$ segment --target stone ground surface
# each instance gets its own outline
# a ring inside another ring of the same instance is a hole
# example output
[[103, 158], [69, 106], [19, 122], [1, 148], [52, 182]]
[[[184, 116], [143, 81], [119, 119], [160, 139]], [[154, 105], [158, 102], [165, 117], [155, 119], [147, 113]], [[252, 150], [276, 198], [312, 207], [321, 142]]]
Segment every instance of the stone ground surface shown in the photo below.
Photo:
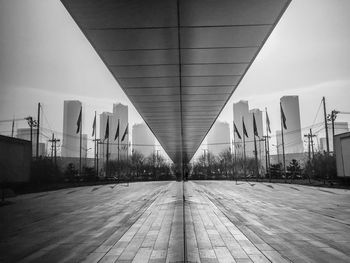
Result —
[[0, 208], [0, 262], [184, 262], [184, 255], [191, 262], [350, 262], [350, 191], [283, 184], [222, 181], [198, 181], [185, 183], [173, 182], [134, 183], [128, 185], [108, 185], [83, 187], [18, 196], [9, 200], [13, 203]]

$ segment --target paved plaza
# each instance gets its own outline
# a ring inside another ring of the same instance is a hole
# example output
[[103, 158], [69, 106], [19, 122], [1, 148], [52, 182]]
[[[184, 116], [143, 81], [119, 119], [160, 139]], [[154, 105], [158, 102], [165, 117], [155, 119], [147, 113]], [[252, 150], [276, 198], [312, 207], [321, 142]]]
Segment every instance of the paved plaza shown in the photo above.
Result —
[[9, 199], [12, 203], [0, 208], [0, 262], [183, 262], [186, 258], [188, 262], [350, 262], [350, 191], [345, 190], [282, 184], [222, 181], [192, 181], [183, 183], [173, 182], [132, 183], [128, 186], [124, 184], [81, 187], [62, 190], [24, 195]]

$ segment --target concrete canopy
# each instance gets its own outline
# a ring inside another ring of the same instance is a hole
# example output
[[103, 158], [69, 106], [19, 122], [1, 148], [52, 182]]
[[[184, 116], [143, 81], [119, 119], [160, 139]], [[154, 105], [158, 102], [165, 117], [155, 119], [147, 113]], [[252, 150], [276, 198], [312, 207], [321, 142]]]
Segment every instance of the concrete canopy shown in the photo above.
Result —
[[85, 0], [61, 0], [66, 8], [97, 52], [161, 144], [173, 162], [189, 162], [258, 53], [291, 0]]

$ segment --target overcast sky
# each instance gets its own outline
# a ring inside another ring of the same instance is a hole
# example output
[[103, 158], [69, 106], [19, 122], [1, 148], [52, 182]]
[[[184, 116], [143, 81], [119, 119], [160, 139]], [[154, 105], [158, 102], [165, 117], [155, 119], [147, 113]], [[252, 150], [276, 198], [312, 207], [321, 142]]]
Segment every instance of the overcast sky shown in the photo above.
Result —
[[[91, 127], [94, 109], [99, 113], [103, 111], [112, 111], [112, 103], [121, 102], [129, 105], [129, 116], [131, 124], [141, 122], [141, 118], [96, 53], [58, 0], [0, 0], [0, 120], [36, 115], [37, 102], [42, 102], [45, 116], [43, 126], [56, 131], [62, 131], [63, 115], [63, 99], [78, 99], [84, 103], [87, 133], [91, 133]], [[242, 99], [249, 100], [251, 108], [268, 108], [273, 131], [279, 128], [279, 98], [284, 95], [299, 95], [302, 127], [312, 125], [322, 96], [326, 96], [328, 109], [350, 110], [350, 0], [293, 0], [282, 18], [218, 119], [232, 123], [232, 103]], [[0, 127], [0, 134], [9, 134], [12, 124], [1, 122]], [[342, 115], [339, 120], [350, 121], [350, 115]], [[18, 127], [25, 127], [25, 122], [17, 123]], [[319, 114], [317, 122], [323, 117]]]

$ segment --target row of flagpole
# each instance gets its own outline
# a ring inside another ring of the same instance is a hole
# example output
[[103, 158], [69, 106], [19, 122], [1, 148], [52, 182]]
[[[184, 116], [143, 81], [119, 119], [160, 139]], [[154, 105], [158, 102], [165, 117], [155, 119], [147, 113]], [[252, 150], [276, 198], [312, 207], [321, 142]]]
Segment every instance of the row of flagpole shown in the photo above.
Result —
[[[80, 111], [77, 122], [77, 128], [76, 133], [79, 134], [79, 175], [83, 174], [82, 173], [82, 107], [81, 105]], [[96, 112], [95, 110], [95, 114], [92, 127], [92, 137], [94, 137], [94, 162], [97, 175], [98, 173], [98, 146], [100, 142], [101, 138], [97, 140], [96, 125]], [[107, 140], [106, 159], [106, 175], [109, 176], [109, 134], [110, 130], [109, 125], [109, 116], [107, 116], [106, 126], [105, 133], [103, 139], [103, 141]], [[114, 138], [114, 141], [118, 139], [118, 163], [120, 160], [120, 137], [119, 133], [120, 127], [120, 122], [118, 118], [118, 123], [116, 131]], [[122, 143], [124, 141], [129, 132], [129, 125], [128, 123], [121, 139]], [[128, 160], [128, 150], [129, 145], [127, 142], [127, 162]]]
[[[247, 130], [244, 121], [244, 117], [242, 117], [242, 125], [243, 139], [238, 129], [235, 122], [233, 122], [233, 126], [234, 134], [236, 134], [239, 139], [243, 141], [243, 169], [245, 177], [246, 175], [246, 145], [245, 138], [249, 138]], [[263, 136], [265, 141], [266, 166], [266, 170], [269, 174], [271, 180], [270, 161], [269, 138], [269, 134], [271, 134], [270, 121], [267, 110], [265, 107], [266, 117], [266, 136]], [[287, 129], [286, 119], [281, 102], [280, 101], [280, 106], [281, 128], [282, 149], [283, 161], [283, 172], [286, 180], [286, 171], [284, 139], [284, 130]], [[254, 146], [255, 168], [255, 174], [258, 178], [259, 174], [256, 138], [257, 136], [260, 140], [256, 123], [255, 115], [253, 112], [253, 128]], [[236, 163], [236, 145], [234, 145], [234, 157]]]

